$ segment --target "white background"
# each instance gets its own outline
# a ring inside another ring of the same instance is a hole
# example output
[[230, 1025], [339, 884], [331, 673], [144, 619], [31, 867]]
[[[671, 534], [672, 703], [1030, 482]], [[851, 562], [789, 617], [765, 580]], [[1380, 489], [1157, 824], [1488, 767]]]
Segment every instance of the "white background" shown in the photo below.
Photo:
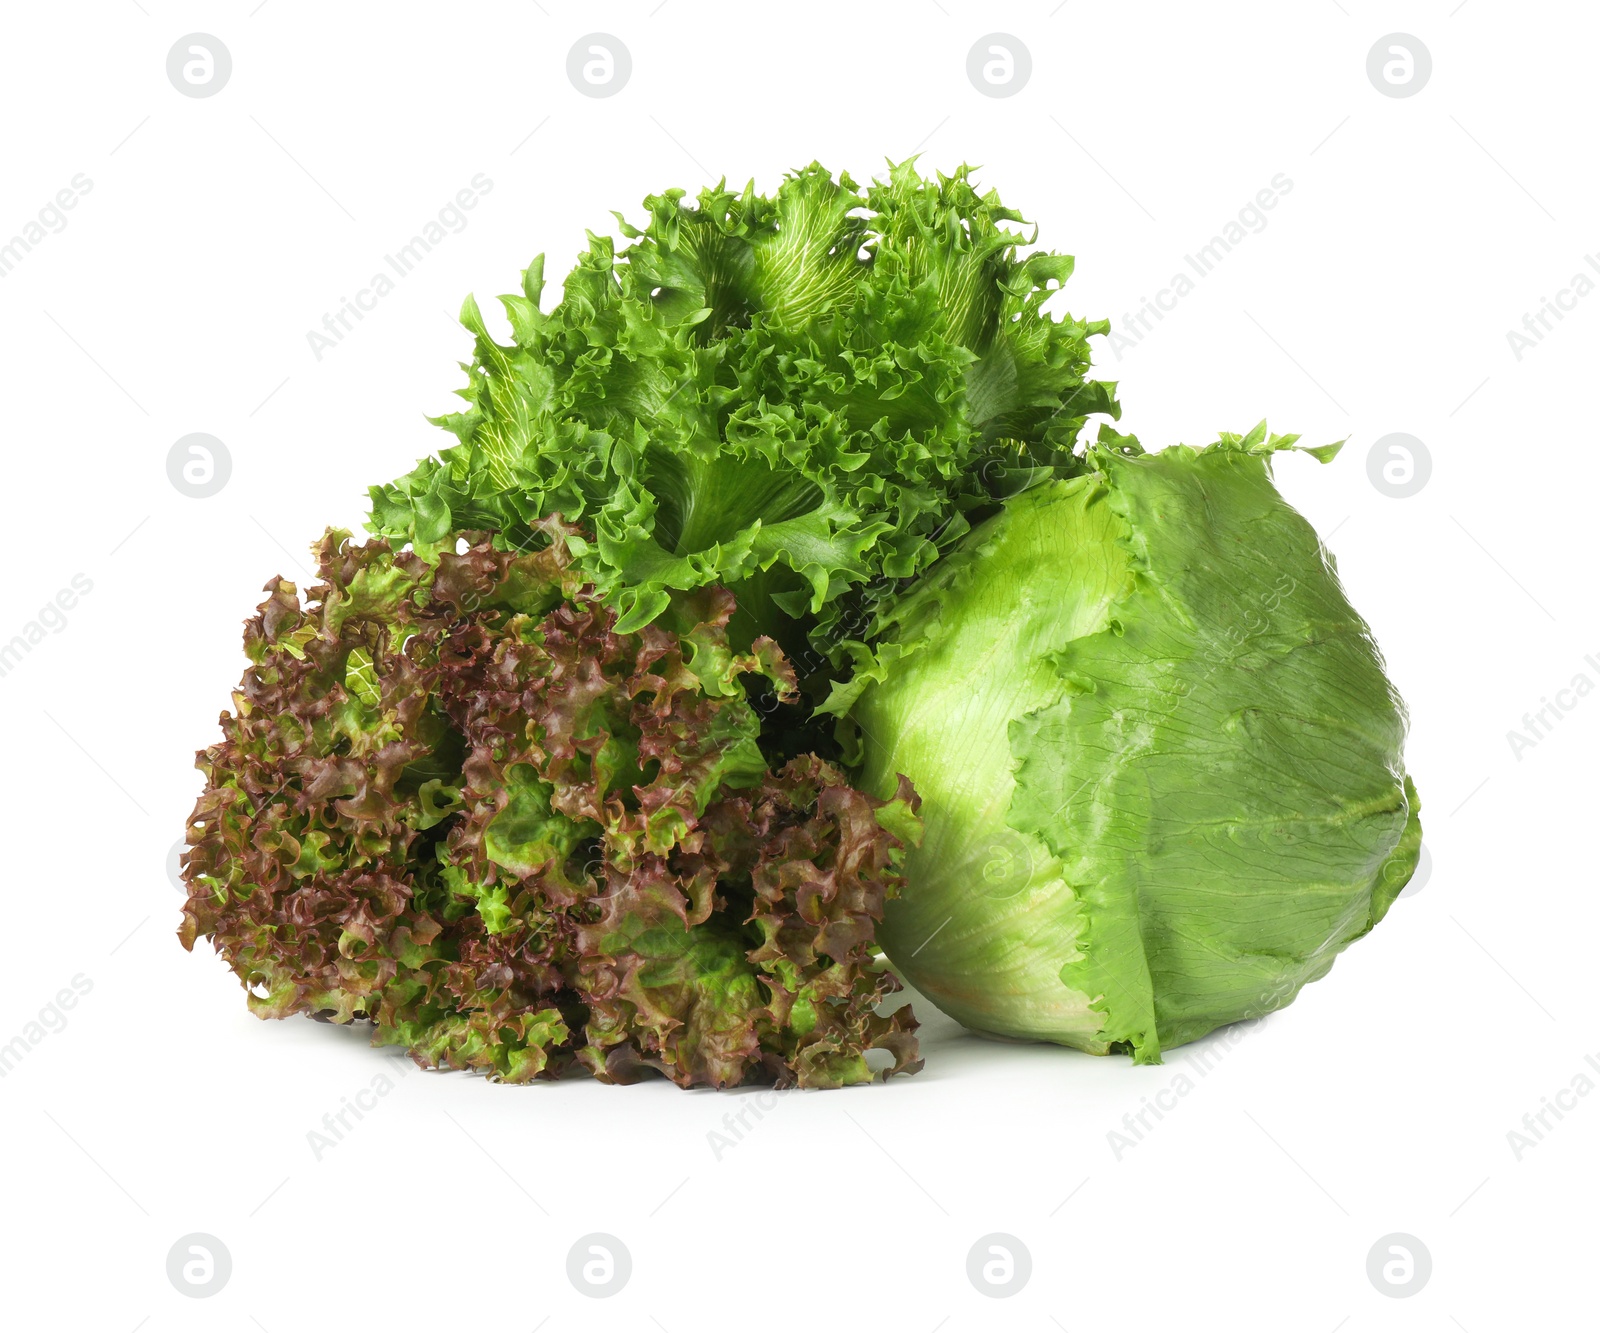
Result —
[[[0, 641], [82, 573], [94, 588], [0, 683], [6, 825], [0, 1044], [20, 1033], [79, 974], [93, 989], [2, 1078], [4, 1323], [109, 1332], [492, 1325], [506, 1329], [947, 1329], [1508, 1330], [1592, 1327], [1597, 1094], [1579, 1099], [1520, 1160], [1507, 1139], [1597, 1053], [1592, 767], [1600, 697], [1589, 696], [1518, 757], [1506, 734], [1580, 672], [1600, 684], [1594, 570], [1596, 296], [1518, 360], [1505, 335], [1600, 253], [1593, 147], [1599, 21], [1578, 4], [1045, 2], [339, 4], [9, 1], [0, 46], [0, 242], [82, 172], [93, 190], [0, 281], [8, 567], [0, 584]], [[396, 1063], [355, 1034], [302, 1020], [261, 1024], [209, 948], [183, 952], [166, 860], [201, 783], [191, 767], [242, 669], [238, 630], [270, 574], [304, 579], [304, 546], [329, 523], [360, 526], [365, 489], [446, 440], [423, 417], [451, 409], [470, 339], [452, 321], [465, 292], [491, 302], [541, 250], [558, 281], [584, 238], [661, 187], [777, 179], [813, 158], [863, 178], [920, 148], [926, 169], [969, 161], [1079, 264], [1064, 305], [1120, 321], [1282, 172], [1293, 191], [1151, 335], [1103, 365], [1147, 447], [1270, 423], [1349, 446], [1331, 467], [1287, 457], [1279, 483], [1324, 533], [1414, 715], [1408, 758], [1422, 793], [1431, 878], [1295, 1004], [1195, 1068], [1183, 1050], [1158, 1067], [975, 1039], [923, 1005], [926, 1072], [885, 1086], [779, 1097], [574, 1082], [518, 1088], [412, 1070], [320, 1161], [306, 1134]], [[341, 344], [316, 360], [305, 337], [480, 171], [493, 191]], [[617, 35], [633, 54], [632, 80], [613, 98], [581, 97], [564, 74], [569, 47], [594, 30]], [[568, 1247], [589, 1231], [623, 1239], [634, 1276], [612, 1299], [586, 1299], [565, 1277]], [[985, 1297], [967, 1280], [967, 1251], [991, 1231], [1017, 1236], [1032, 1252], [1032, 1280], [1009, 1300]], [[219, 1237], [233, 1256], [232, 1280], [211, 1299], [187, 1298], [166, 1277], [168, 1249], [191, 1231]], [[234, 473], [219, 495], [193, 500], [167, 481], [171, 444], [197, 430], [224, 440]], [[1030, 48], [1032, 79], [1012, 97], [982, 97], [965, 75], [968, 49], [997, 29]], [[168, 48], [195, 31], [227, 44], [233, 75], [215, 97], [181, 97], [165, 75]], [[1389, 499], [1367, 479], [1368, 449], [1397, 430], [1425, 441], [1434, 471], [1419, 495]], [[1434, 74], [1416, 97], [1383, 97], [1366, 77], [1368, 49], [1394, 31], [1426, 43]], [[1368, 1250], [1393, 1231], [1419, 1237], [1434, 1259], [1426, 1288], [1395, 1300], [1368, 1282]], [[1119, 1157], [1108, 1135], [1185, 1073], [1195, 1087]], [[752, 1128], [719, 1158], [708, 1137], [732, 1111]]]

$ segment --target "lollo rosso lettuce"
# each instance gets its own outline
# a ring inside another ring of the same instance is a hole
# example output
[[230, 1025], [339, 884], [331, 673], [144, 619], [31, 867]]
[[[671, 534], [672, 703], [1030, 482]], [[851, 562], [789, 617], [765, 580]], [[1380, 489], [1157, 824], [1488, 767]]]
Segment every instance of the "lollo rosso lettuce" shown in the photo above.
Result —
[[1367, 627], [1346, 601], [1327, 550], [1271, 483], [1270, 457], [1295, 437], [1267, 437], [1264, 423], [1248, 436], [1150, 454], [1108, 429], [1086, 455], [1087, 472], [1020, 494], [887, 612], [885, 640], [829, 702], [860, 748], [862, 785], [887, 794], [908, 774], [920, 790], [929, 834], [907, 860], [908, 891], [889, 907], [880, 937], [893, 963], [924, 996], [973, 1029], [1157, 1061], [1164, 1050], [1284, 1005], [1381, 919], [1416, 866], [1421, 836], [1416, 792], [1401, 763], [1406, 718]]
[[919, 1068], [911, 1011], [875, 1012], [897, 981], [872, 961], [871, 942], [886, 899], [899, 889], [902, 848], [921, 831], [908, 783], [882, 802], [854, 790], [837, 769], [809, 754], [770, 769], [760, 749], [761, 707], [794, 692], [793, 672], [770, 639], [734, 654], [725, 633], [735, 602], [719, 587], [678, 596], [654, 624], [623, 634], [567, 554], [576, 532], [553, 517], [534, 524], [543, 546], [526, 552], [498, 550], [485, 533], [463, 533], [433, 561], [330, 530], [317, 549], [321, 579], [303, 607], [293, 585], [276, 579], [244, 638], [251, 665], [222, 720], [224, 739], [197, 757], [208, 782], [189, 823], [183, 944], [208, 936], [245, 985], [255, 1014], [371, 1022], [375, 1043], [404, 1046], [423, 1065], [476, 1069], [513, 1083], [581, 1066], [603, 1081], [630, 1082], [653, 1069], [686, 1086], [758, 1082], [826, 1088]]

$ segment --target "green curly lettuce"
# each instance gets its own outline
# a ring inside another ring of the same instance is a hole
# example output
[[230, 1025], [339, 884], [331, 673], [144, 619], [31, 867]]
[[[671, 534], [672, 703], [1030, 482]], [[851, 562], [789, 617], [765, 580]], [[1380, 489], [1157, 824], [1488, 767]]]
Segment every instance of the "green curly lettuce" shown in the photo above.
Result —
[[552, 311], [542, 312], [543, 258], [526, 269], [522, 293], [502, 298], [513, 342], [496, 343], [471, 297], [461, 315], [476, 341], [461, 412], [437, 419], [458, 441], [395, 482], [372, 488], [371, 531], [431, 554], [458, 528], [496, 528], [513, 544], [540, 518], [556, 511], [593, 529], [593, 540], [574, 543], [579, 566], [629, 634], [657, 620], [678, 592], [720, 583], [739, 598], [732, 636], [741, 644], [767, 634], [784, 645], [816, 698], [826, 693], [827, 663], [840, 664], [898, 583], [921, 574], [1003, 495], [1074, 466], [1073, 448], [1090, 414], [1118, 415], [1113, 385], [1087, 379], [1090, 338], [1108, 325], [1049, 316], [1042, 307], [1073, 272], [1070, 256], [1018, 252], [1032, 240], [1014, 228], [1021, 215], [972, 185], [967, 168], [926, 180], [907, 161], [865, 189], [814, 164], [788, 177], [772, 197], [707, 188], [691, 206], [677, 189], [648, 198], [642, 228], [617, 219], [630, 245], [618, 256], [608, 238], [592, 236]]

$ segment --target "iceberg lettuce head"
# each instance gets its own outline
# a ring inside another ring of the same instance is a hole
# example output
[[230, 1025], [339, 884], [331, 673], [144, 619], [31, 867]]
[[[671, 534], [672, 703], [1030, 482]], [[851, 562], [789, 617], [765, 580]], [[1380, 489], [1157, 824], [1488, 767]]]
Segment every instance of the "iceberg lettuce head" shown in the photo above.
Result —
[[1271, 457], [1295, 438], [1266, 436], [1265, 425], [1199, 450], [1180, 445], [1152, 454], [1108, 429], [1084, 455], [1084, 472], [1016, 495], [891, 609], [880, 644], [829, 702], [856, 739], [866, 790], [888, 795], [904, 772], [922, 795], [927, 837], [907, 859], [907, 891], [889, 906], [879, 938], [898, 970], [933, 1002], [970, 1028], [1157, 1061], [1163, 1050], [1286, 1004], [1383, 916], [1414, 870], [1421, 838], [1416, 792], [1401, 763], [1407, 716], [1366, 625], [1346, 599], [1327, 549], [1272, 484]]

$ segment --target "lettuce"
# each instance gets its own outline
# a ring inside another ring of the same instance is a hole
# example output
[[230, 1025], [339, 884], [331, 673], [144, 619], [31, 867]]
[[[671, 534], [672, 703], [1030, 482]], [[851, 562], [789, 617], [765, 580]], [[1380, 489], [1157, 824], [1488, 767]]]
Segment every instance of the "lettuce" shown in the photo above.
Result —
[[901, 974], [937, 1005], [973, 1029], [1158, 1060], [1162, 1050], [1285, 1004], [1382, 918], [1415, 867], [1421, 836], [1416, 792], [1401, 764], [1406, 718], [1367, 627], [1344, 598], [1329, 553], [1271, 483], [1270, 458], [1295, 438], [1267, 437], [1264, 424], [1247, 436], [1152, 454], [1108, 429], [1086, 455], [1087, 472], [1020, 494], [887, 612], [885, 641], [829, 703], [855, 735], [867, 791], [889, 791], [907, 774], [921, 793], [928, 836], [907, 861], [908, 891], [888, 908], [880, 939]]
[[546, 314], [542, 257], [525, 270], [522, 293], [501, 298], [514, 341], [497, 344], [470, 297], [461, 318], [476, 340], [461, 412], [437, 419], [458, 442], [372, 494], [371, 531], [430, 555], [455, 529], [492, 528], [513, 545], [541, 518], [557, 512], [593, 531], [576, 549], [579, 567], [630, 633], [661, 616], [675, 592], [721, 583], [739, 599], [734, 641], [772, 635], [825, 695], [829, 663], [845, 663], [882, 599], [927, 569], [969, 529], [969, 517], [1033, 478], [1073, 467], [1073, 450], [1088, 415], [1118, 413], [1112, 385], [1088, 380], [1088, 338], [1108, 325], [1049, 317], [1041, 308], [1073, 271], [1071, 257], [1041, 252], [1019, 257], [1019, 214], [972, 186], [967, 169], [925, 180], [906, 162], [864, 190], [815, 164], [788, 177], [772, 198], [715, 187], [688, 206], [680, 189], [647, 198], [643, 227], [617, 220], [630, 245], [619, 257], [609, 239], [594, 236]]
[[876, 964], [871, 945], [885, 899], [899, 889], [901, 848], [921, 831], [908, 784], [883, 803], [852, 789], [838, 770], [809, 754], [769, 768], [759, 746], [760, 702], [793, 693], [793, 673], [769, 640], [734, 655], [725, 636], [734, 600], [721, 588], [680, 596], [659, 624], [627, 635], [584, 588], [567, 549], [574, 531], [551, 519], [538, 527], [544, 544], [519, 555], [495, 549], [486, 534], [463, 533], [433, 561], [331, 530], [317, 547], [320, 578], [303, 607], [294, 585], [276, 579], [244, 638], [250, 662], [221, 739], [197, 757], [208, 782], [189, 821], [183, 944], [208, 937], [245, 986], [253, 1013], [372, 1024], [375, 1044], [401, 1045], [422, 1065], [476, 1070], [513, 1083], [581, 1067], [606, 1082], [631, 1082], [653, 1070], [687, 1086], [760, 1082], [821, 1088], [857, 1083], [881, 1073], [919, 1069], [911, 1011], [876, 1012], [898, 983]]
[[1317, 535], [1274, 489], [1271, 461], [1297, 439], [1254, 432], [1152, 454], [1102, 422], [1096, 444], [1080, 439], [1089, 417], [1120, 417], [1114, 385], [1091, 378], [1089, 342], [1108, 325], [1045, 310], [1074, 269], [1071, 257], [1032, 250], [1019, 215], [960, 170], [926, 179], [907, 161], [864, 188], [813, 163], [764, 197], [751, 188], [651, 195], [639, 226], [617, 217], [626, 248], [594, 235], [547, 311], [541, 258], [503, 303], [511, 341], [497, 341], [470, 297], [461, 318], [475, 339], [460, 411], [437, 419], [455, 442], [371, 493], [370, 543], [328, 535], [307, 604], [280, 579], [245, 634], [252, 665], [200, 766], [208, 782], [190, 825], [184, 944], [208, 936], [247, 986], [254, 1011], [366, 1022], [421, 1061], [522, 1081], [576, 1067], [617, 1082], [655, 1070], [686, 1086], [767, 1082], [831, 1087], [918, 1065], [910, 1011], [878, 1012], [896, 983], [878, 950], [931, 1000], [970, 1028], [1150, 1060], [1223, 1024], [1282, 1007], [1382, 918], [1417, 864], [1420, 803], [1401, 760], [1407, 714]]

